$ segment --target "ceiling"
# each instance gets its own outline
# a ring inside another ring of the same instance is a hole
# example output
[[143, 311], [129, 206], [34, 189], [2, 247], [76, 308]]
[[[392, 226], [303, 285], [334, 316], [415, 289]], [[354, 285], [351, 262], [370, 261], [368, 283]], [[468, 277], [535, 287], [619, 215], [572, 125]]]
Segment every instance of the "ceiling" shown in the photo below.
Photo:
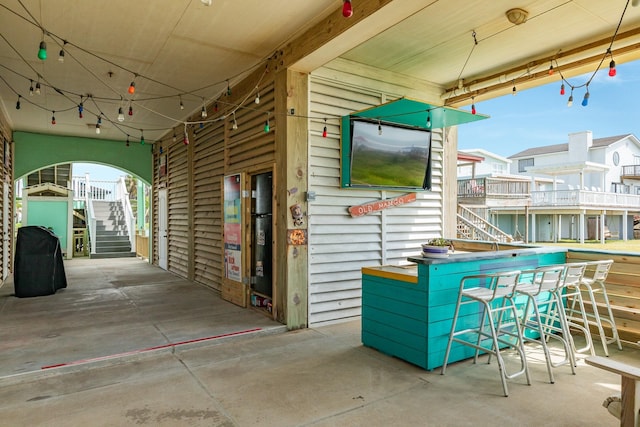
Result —
[[[566, 77], [595, 70], [606, 51], [628, 0], [523, 0], [517, 3], [512, 0], [475, 1], [463, 0], [352, 0], [355, 15], [348, 19], [341, 16], [342, 0], [293, 1], [289, 0], [213, 0], [209, 7], [200, 0], [121, 0], [99, 1], [56, 0], [0, 0], [0, 102], [12, 130], [124, 140], [128, 135], [137, 140], [143, 128], [145, 140], [157, 140], [182, 121], [218, 97], [252, 71], [264, 66], [264, 61], [284, 46], [306, 45], [317, 36], [324, 39], [323, 45], [295, 59], [294, 68], [310, 71], [337, 58], [435, 84], [442, 91], [441, 103], [455, 106], [508, 93], [514, 85], [521, 89], [561, 79], [558, 72], [548, 75], [550, 63]], [[640, 8], [629, 5], [612, 51], [618, 63], [640, 58]], [[526, 22], [518, 26], [508, 21], [505, 12], [516, 6], [529, 12]], [[36, 57], [44, 28], [48, 57], [44, 62]], [[41, 94], [29, 96], [29, 87], [41, 82]], [[97, 117], [102, 113], [101, 134], [94, 133]], [[124, 109], [125, 122], [116, 121], [119, 107]], [[65, 62], [58, 62], [58, 52], [64, 47]], [[135, 81], [135, 94], [128, 94], [130, 81]], [[83, 101], [83, 118], [79, 119], [78, 104]], [[17, 95], [21, 95], [21, 109], [16, 110]], [[601, 66], [607, 70], [610, 57]], [[575, 87], [584, 83], [569, 80]], [[133, 116], [126, 114], [132, 104]]]

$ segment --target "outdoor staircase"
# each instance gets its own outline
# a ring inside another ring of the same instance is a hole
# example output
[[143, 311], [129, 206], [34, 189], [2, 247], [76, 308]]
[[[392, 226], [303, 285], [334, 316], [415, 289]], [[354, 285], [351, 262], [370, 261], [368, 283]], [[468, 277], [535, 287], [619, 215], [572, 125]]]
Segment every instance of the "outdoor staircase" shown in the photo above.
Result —
[[132, 250], [128, 229], [126, 223], [124, 210], [121, 202], [117, 201], [97, 201], [93, 200], [93, 213], [96, 221], [95, 236], [90, 236], [90, 238], [95, 239], [95, 253], [90, 254], [90, 258], [111, 258], [134, 257], [137, 255]]
[[[458, 204], [457, 221], [457, 237], [462, 239], [473, 240], [481, 240], [493, 242], [500, 242], [505, 243], [510, 242], [514, 242], [514, 238], [510, 235], [504, 232], [490, 223], [485, 218], [487, 210], [484, 208], [475, 208], [474, 210]], [[485, 215], [481, 216], [473, 210]]]

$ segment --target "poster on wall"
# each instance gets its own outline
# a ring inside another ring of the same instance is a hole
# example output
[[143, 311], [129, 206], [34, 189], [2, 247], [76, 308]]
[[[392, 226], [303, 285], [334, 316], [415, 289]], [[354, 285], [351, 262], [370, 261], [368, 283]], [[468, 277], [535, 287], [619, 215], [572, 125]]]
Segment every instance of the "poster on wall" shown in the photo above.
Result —
[[240, 282], [242, 279], [241, 250], [242, 244], [241, 221], [241, 178], [240, 174], [224, 176], [224, 255], [225, 277], [231, 280]]

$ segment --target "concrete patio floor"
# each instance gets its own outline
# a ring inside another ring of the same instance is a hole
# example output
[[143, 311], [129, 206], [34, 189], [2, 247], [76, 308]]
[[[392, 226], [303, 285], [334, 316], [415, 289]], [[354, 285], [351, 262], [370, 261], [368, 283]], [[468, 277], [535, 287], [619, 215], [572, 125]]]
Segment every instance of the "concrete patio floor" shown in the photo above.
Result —
[[[430, 372], [361, 345], [359, 320], [285, 333], [285, 327], [250, 309], [242, 309], [222, 301], [215, 292], [135, 259], [114, 260], [74, 260], [65, 263], [69, 287], [51, 296], [20, 299], [13, 297], [11, 280], [0, 291], [0, 425], [14, 426], [312, 426], [481, 426], [485, 425], [536, 426], [614, 426], [619, 424], [601, 405], [603, 400], [620, 389], [618, 376], [587, 365], [581, 355], [575, 376], [566, 365], [555, 370], [556, 384], [549, 384], [542, 356], [535, 346], [531, 346], [532, 385], [528, 387], [522, 377], [509, 381], [510, 397], [503, 397], [496, 363], [473, 365], [469, 360], [450, 365], [443, 377], [438, 370]], [[610, 346], [611, 358], [640, 366], [640, 348], [629, 344], [622, 352]]]

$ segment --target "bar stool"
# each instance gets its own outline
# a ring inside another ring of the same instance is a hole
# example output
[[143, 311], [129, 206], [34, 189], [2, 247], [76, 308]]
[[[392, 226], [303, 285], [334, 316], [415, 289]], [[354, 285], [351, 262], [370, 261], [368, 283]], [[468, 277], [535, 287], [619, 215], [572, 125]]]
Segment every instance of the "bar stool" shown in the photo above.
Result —
[[[474, 363], [477, 363], [478, 354], [482, 351], [496, 356], [502, 384], [504, 395], [508, 397], [508, 389], [506, 380], [514, 378], [524, 373], [528, 384], [531, 384], [524, 348], [524, 342], [517, 309], [513, 298], [520, 271], [511, 271], [488, 274], [471, 275], [462, 278], [448, 342], [442, 367], [441, 374], [445, 373], [453, 341], [468, 346], [475, 348]], [[507, 373], [504, 362], [500, 352], [500, 346], [515, 348], [519, 355], [521, 365], [520, 370], [511, 374]], [[470, 304], [480, 304], [481, 312], [472, 312], [470, 315], [467, 309], [461, 316], [461, 307]], [[455, 330], [458, 322], [470, 327], [460, 330]]]
[[581, 348], [576, 348], [573, 336], [569, 335], [571, 346], [574, 353], [590, 352], [591, 356], [595, 356], [595, 350], [593, 344], [591, 333], [582, 295], [581, 288], [587, 264], [585, 263], [566, 263], [564, 275], [561, 283], [562, 293], [562, 297], [566, 304], [564, 304], [565, 315], [570, 329], [578, 330], [584, 334], [585, 338], [585, 346]]
[[[612, 265], [614, 260], [600, 260], [596, 261], [587, 262], [587, 272], [594, 271], [588, 278], [586, 273], [581, 282], [580, 286], [585, 290], [589, 298], [586, 302], [590, 305], [591, 312], [585, 313], [589, 324], [596, 327], [598, 331], [605, 355], [609, 357], [608, 348], [608, 344], [616, 343], [619, 350], [623, 350], [620, 340], [605, 285], [605, 281]], [[597, 294], [601, 294], [603, 303], [606, 312], [601, 314], [599, 311], [595, 296]], [[612, 336], [608, 337], [605, 333], [603, 326], [603, 322], [608, 324], [612, 332]], [[575, 308], [575, 299], [569, 310], [572, 317], [576, 317], [574, 314]]]
[[[561, 294], [562, 281], [564, 277], [566, 269], [565, 265], [542, 266], [532, 270], [521, 272], [520, 280], [516, 288], [516, 294], [526, 296], [526, 301], [522, 317], [523, 336], [526, 341], [535, 342], [541, 345], [545, 358], [550, 384], [555, 382], [553, 368], [568, 364], [575, 376], [575, 362], [570, 333], [569, 325], [565, 316]], [[564, 359], [557, 362], [552, 361], [551, 353], [547, 344], [550, 338], [556, 339], [561, 343], [564, 350]], [[532, 334], [527, 335], [528, 329], [538, 336]]]

